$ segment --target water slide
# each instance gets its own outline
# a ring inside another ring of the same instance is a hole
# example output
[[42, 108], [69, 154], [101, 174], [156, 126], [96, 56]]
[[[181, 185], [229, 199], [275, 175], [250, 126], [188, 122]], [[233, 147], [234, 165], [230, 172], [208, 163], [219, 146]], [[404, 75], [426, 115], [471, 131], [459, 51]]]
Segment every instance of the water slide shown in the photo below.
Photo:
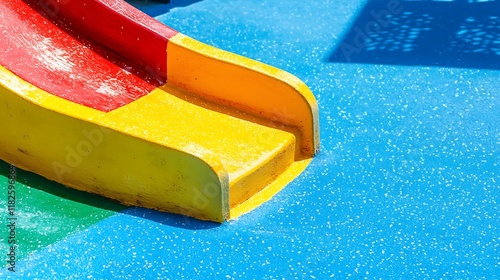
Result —
[[20, 168], [31, 171], [72, 188], [102, 195], [122, 203], [191, 216], [200, 219], [221, 222], [236, 218], [268, 200], [304, 170], [319, 148], [318, 110], [315, 98], [305, 84], [291, 74], [268, 65], [203, 44], [168, 27], [120, 0], [2, 0], [0, 7], [0, 158]]

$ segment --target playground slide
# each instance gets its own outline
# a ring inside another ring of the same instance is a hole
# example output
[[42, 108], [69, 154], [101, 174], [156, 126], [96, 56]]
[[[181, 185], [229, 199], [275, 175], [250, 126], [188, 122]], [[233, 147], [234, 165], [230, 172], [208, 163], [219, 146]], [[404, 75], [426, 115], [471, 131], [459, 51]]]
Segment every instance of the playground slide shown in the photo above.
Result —
[[313, 95], [299, 79], [281, 70], [204, 44], [175, 31], [119, 0], [3, 0], [0, 7], [0, 159], [73, 188], [105, 196], [127, 205], [135, 205], [220, 222], [235, 218], [266, 201], [302, 172], [318, 150], [319, 145], [317, 105]]

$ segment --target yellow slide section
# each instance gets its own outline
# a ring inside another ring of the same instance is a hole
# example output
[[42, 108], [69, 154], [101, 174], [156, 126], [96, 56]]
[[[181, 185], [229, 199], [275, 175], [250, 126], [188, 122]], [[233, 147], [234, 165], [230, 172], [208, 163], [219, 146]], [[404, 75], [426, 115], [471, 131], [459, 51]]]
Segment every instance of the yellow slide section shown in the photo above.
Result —
[[70, 187], [106, 196], [127, 205], [134, 205], [187, 215], [200, 219], [222, 222], [248, 212], [269, 199], [304, 170], [319, 146], [317, 106], [313, 95], [299, 79], [279, 69], [205, 45], [181, 34], [176, 34], [168, 43], [167, 84], [129, 104], [107, 113], [89, 108], [55, 96], [31, 85], [0, 65], [0, 123], [9, 125], [0, 135], [0, 158]]

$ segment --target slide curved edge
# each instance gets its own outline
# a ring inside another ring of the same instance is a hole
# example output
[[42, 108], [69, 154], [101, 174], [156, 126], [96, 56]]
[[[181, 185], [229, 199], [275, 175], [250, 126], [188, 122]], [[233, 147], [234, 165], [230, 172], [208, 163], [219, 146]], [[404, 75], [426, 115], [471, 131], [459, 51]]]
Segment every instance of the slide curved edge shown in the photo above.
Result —
[[222, 104], [258, 118], [261, 124], [292, 132], [296, 135], [297, 141], [296, 155], [298, 159], [310, 158], [319, 152], [319, 124], [318, 107], [315, 97], [307, 86], [300, 79], [285, 71], [274, 67], [200, 42], [179, 32], [168, 41], [167, 78], [168, 82], [185, 89], [211, 102]]

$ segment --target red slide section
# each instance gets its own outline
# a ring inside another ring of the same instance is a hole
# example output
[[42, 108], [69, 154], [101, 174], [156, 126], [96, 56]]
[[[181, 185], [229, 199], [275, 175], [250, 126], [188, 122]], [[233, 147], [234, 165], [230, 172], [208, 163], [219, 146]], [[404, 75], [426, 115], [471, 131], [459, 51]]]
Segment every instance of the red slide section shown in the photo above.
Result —
[[0, 64], [25, 80], [46, 91], [68, 100], [99, 110], [107, 112], [129, 103], [149, 93], [157, 86], [165, 82], [166, 76], [166, 51], [168, 39], [177, 33], [120, 0], [29, 0], [1, 0], [0, 5]]
[[72, 28], [81, 34], [85, 34], [95, 41], [128, 59], [133, 62], [146, 68], [149, 72], [153, 71], [158, 75], [166, 78], [166, 51], [168, 39], [174, 36], [177, 32], [129, 5], [122, 0], [37, 0], [36, 2], [51, 16], [60, 18], [67, 22], [72, 23]]

